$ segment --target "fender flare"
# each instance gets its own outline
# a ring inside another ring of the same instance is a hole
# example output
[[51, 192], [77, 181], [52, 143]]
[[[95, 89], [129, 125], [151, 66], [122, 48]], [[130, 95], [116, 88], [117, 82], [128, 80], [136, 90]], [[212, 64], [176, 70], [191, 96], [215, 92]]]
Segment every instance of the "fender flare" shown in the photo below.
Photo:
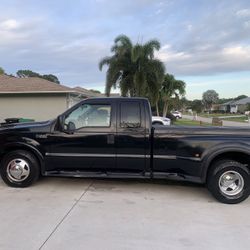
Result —
[[238, 143], [234, 144], [230, 143], [231, 144], [224, 143], [216, 146], [211, 149], [204, 152], [204, 154], [202, 162], [202, 171], [201, 176], [202, 182], [206, 183], [207, 174], [211, 163], [216, 157], [225, 153], [242, 153], [250, 156], [250, 150], [249, 145], [242, 143]]
[[12, 149], [21, 149], [25, 150], [25, 149], [31, 152], [36, 156], [39, 161], [39, 163], [41, 167], [41, 173], [44, 173], [44, 157], [42, 153], [35, 147], [31, 145], [24, 142], [12, 142], [4, 145], [3, 150], [5, 153]]

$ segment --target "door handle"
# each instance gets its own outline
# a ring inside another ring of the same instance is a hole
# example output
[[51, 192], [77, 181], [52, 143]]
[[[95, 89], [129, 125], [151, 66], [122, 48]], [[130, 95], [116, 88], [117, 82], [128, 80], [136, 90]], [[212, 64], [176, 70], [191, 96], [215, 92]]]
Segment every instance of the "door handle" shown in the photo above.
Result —
[[115, 142], [115, 136], [112, 134], [108, 134], [107, 137], [107, 144], [114, 144]]

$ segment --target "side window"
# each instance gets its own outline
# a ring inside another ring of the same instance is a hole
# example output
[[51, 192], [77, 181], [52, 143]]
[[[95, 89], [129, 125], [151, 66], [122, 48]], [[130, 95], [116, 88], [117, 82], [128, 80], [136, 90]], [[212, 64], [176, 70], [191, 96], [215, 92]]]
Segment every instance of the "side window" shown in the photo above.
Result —
[[86, 127], [110, 127], [110, 123], [111, 117], [110, 119], [111, 110], [111, 106], [107, 104], [83, 104], [76, 109], [74, 110], [65, 117], [65, 128], [66, 130], [70, 122], [74, 125], [76, 129], [78, 129]]
[[125, 128], [137, 128], [141, 127], [141, 113], [140, 106], [139, 102], [122, 102], [120, 108], [121, 112], [120, 117], [120, 127]]

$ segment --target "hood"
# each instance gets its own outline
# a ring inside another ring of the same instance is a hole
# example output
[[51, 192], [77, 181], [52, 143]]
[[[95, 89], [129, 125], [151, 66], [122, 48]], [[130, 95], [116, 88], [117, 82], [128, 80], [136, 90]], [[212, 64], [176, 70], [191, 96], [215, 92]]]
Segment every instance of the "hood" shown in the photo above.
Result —
[[32, 122], [14, 123], [4, 123], [0, 125], [0, 133], [10, 131], [26, 131], [35, 132], [42, 131], [40, 132], [47, 131], [50, 127], [54, 120], [48, 120], [50, 121], [38, 122]]
[[170, 119], [165, 117], [157, 116], [152, 116], [152, 120], [162, 120], [169, 121]]

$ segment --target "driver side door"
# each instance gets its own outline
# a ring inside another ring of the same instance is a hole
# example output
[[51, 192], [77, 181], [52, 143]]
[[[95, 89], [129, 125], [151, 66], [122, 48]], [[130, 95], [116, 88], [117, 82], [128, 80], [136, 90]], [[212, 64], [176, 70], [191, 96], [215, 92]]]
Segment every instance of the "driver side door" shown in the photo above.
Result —
[[[115, 106], [111, 102], [93, 103], [87, 103], [85, 102], [80, 105], [65, 115], [64, 120], [64, 131], [56, 131], [52, 136], [51, 146], [50, 151], [47, 155], [52, 163], [47, 171], [59, 170], [70, 171], [81, 171], [96, 172], [110, 170], [114, 169], [116, 165], [115, 140], [116, 129], [112, 121], [115, 119]], [[70, 131], [66, 131], [70, 126]]]

